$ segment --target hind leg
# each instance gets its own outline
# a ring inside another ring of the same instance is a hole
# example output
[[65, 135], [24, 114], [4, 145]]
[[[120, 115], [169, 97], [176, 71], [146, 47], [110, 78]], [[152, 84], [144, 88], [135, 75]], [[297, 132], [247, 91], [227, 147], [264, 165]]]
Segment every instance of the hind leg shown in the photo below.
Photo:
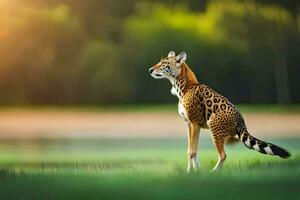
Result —
[[226, 158], [226, 154], [224, 148], [224, 144], [226, 135], [224, 130], [223, 130], [217, 125], [213, 123], [212, 122], [211, 127], [212, 133], [214, 145], [215, 145], [218, 155], [218, 161], [216, 165], [215, 166], [212, 171], [218, 171], [222, 168], [223, 164], [224, 163]]
[[229, 137], [233, 137], [236, 133], [236, 125], [234, 115], [234, 113], [231, 113], [221, 112], [212, 116], [208, 123], [209, 126], [212, 132], [213, 140], [215, 146], [218, 154], [218, 161], [214, 168], [213, 167], [213, 171], [217, 171], [221, 169], [226, 158], [226, 154], [224, 148], [225, 139]]
[[215, 166], [212, 171], [218, 171], [222, 168], [223, 164], [224, 163], [226, 158], [226, 154], [224, 148], [224, 140], [223, 138], [221, 139], [214, 139], [214, 143], [217, 151], [218, 153], [218, 161], [216, 165]]

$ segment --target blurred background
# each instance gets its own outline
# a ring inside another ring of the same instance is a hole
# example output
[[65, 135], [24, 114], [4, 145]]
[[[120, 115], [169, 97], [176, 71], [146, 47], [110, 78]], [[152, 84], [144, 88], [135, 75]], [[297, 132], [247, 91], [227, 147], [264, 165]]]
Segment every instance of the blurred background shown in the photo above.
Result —
[[293, 0], [216, 1], [208, 0], [195, 1], [191, 0], [178, 1], [174, 0], [112, 0], [108, 1], [96, 0], [0, 0], [0, 105], [14, 105], [53, 104], [57, 105], [94, 104], [174, 103], [178, 100], [169, 94], [170, 86], [167, 81], [156, 81], [149, 77], [148, 68], [157, 62], [171, 50], [188, 52], [187, 62], [195, 72], [201, 82], [210, 86], [230, 98], [233, 103], [269, 103], [288, 104], [300, 102], [299, 66], [300, 60], [300, 28], [299, 1]]
[[111, 138], [136, 137], [185, 137], [185, 125], [177, 115], [176, 97], [170, 95], [170, 83], [165, 80], [155, 80], [148, 74], [148, 68], [167, 55], [170, 50], [187, 52], [188, 56], [187, 62], [196, 74], [201, 83], [208, 85], [228, 98], [235, 104], [244, 105], [240, 107], [248, 122], [250, 130], [257, 133], [281, 136], [285, 133], [290, 136], [298, 136], [300, 132], [299, 119], [300, 86], [299, 82], [300, 66], [300, 23], [299, 0], [274, 0], [232, 1], [204, 0], [200, 1], [188, 0], [181, 1], [171, 0], [112, 0], [108, 1], [90, 0], [0, 0], [0, 138], [65, 137], [107, 137]]

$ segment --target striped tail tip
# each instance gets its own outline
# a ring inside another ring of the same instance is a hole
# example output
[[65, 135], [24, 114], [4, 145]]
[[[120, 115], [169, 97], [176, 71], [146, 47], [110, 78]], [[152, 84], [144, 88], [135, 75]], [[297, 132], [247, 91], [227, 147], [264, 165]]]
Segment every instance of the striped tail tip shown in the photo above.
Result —
[[291, 155], [288, 151], [278, 146], [272, 144], [271, 146], [270, 144], [270, 148], [274, 154], [275, 155], [279, 156], [280, 157], [285, 159], [290, 157]]
[[290, 157], [291, 155], [288, 151], [276, 145], [269, 143], [263, 141], [256, 138], [252, 136], [247, 132], [244, 132], [241, 138], [240, 138], [241, 140], [247, 148], [252, 149], [264, 154], [272, 155], [276, 155], [280, 157], [285, 159]]

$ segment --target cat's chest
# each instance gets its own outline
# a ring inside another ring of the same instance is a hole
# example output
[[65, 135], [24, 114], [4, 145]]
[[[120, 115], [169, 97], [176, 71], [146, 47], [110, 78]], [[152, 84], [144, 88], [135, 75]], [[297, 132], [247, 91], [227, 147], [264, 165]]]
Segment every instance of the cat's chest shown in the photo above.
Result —
[[189, 122], [189, 121], [186, 110], [180, 100], [178, 103], [178, 112], [180, 116], [185, 120], [183, 121]]
[[172, 94], [178, 97], [179, 100], [182, 99], [183, 95], [182, 85], [179, 85], [181, 84], [177, 81], [176, 81], [172, 83], [171, 94]]

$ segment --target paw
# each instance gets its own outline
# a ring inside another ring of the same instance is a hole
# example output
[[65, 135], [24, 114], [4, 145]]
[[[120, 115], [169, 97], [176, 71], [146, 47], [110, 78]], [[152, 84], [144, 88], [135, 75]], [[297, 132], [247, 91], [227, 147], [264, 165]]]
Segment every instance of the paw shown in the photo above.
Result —
[[200, 163], [198, 158], [197, 155], [193, 158], [193, 166], [196, 171], [199, 169]]
[[192, 169], [193, 163], [193, 159], [191, 159], [189, 158], [188, 160], [187, 173], [190, 173]]
[[221, 167], [216, 165], [210, 172], [212, 173], [216, 173], [220, 171], [221, 169]]
[[217, 173], [221, 170], [217, 169], [213, 169], [209, 171], [211, 172], [209, 173]]

